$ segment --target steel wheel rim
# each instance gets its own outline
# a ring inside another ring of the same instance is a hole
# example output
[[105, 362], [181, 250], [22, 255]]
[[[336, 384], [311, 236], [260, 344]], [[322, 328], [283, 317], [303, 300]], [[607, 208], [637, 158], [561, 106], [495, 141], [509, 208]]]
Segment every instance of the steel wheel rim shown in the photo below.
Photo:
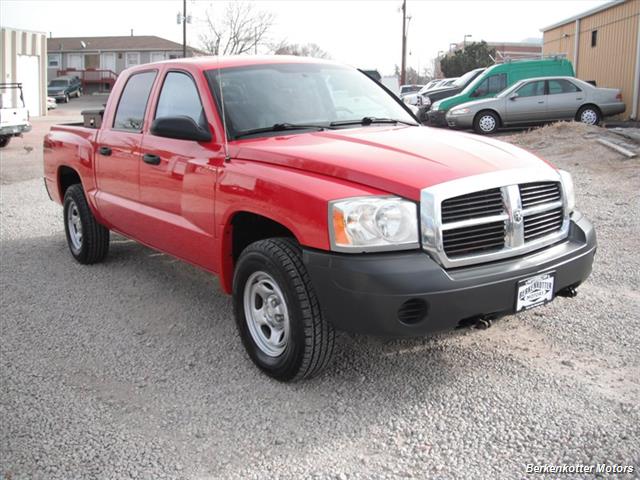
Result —
[[586, 124], [593, 125], [597, 122], [597, 115], [595, 111], [591, 109], [586, 109], [588, 110], [583, 111], [581, 115], [581, 121]]
[[496, 126], [496, 121], [493, 116], [487, 115], [481, 117], [479, 121], [479, 125], [482, 131], [486, 132], [490, 132], [494, 130]]
[[67, 224], [70, 241], [75, 251], [79, 251], [82, 247], [83, 234], [82, 231], [82, 224], [78, 208], [75, 202], [72, 199], [69, 203], [67, 211]]
[[257, 271], [250, 276], [245, 284], [243, 299], [245, 318], [249, 331], [255, 343], [262, 352], [271, 357], [278, 357], [285, 351], [288, 342], [290, 329], [289, 314], [283, 293], [276, 281], [268, 274], [262, 271]]

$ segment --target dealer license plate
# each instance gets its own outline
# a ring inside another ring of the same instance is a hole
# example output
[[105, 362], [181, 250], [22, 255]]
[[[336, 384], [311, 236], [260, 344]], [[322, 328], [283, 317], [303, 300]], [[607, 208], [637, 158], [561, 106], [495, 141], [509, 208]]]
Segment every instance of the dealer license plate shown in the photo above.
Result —
[[527, 310], [547, 303], [553, 299], [554, 273], [547, 273], [525, 279], [518, 282], [516, 301], [516, 312], [523, 310]]

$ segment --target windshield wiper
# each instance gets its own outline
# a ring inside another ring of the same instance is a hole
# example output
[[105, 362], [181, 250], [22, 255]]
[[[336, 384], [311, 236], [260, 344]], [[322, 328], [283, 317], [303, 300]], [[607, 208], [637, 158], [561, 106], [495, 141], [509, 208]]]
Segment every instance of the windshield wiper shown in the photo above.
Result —
[[243, 131], [239, 132], [235, 135], [235, 138], [239, 138], [256, 134], [273, 132], [297, 130], [310, 129], [314, 129], [321, 131], [333, 127], [330, 125], [304, 124], [281, 123], [277, 123], [271, 126], [253, 129]]
[[419, 126], [415, 123], [397, 119], [376, 117], [370, 117], [368, 116], [358, 120], [353, 120], [335, 121], [330, 123], [330, 126], [335, 127], [335, 126], [360, 125], [367, 126], [373, 124], [401, 124], [413, 126]]

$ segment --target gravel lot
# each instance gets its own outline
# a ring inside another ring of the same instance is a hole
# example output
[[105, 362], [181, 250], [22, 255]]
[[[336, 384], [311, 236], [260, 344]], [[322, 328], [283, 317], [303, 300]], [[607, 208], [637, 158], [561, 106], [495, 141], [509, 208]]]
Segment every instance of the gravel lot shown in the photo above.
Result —
[[0, 478], [10, 479], [305, 478], [526, 478], [525, 464], [567, 463], [635, 465], [636, 473], [620, 478], [639, 478], [640, 462], [640, 257], [638, 250], [640, 199], [640, 160], [627, 160], [595, 142], [596, 128], [560, 125], [500, 137], [531, 149], [575, 175], [579, 207], [596, 225], [600, 244], [593, 274], [575, 299], [559, 298], [548, 306], [500, 320], [487, 330], [465, 330], [423, 339], [395, 341], [340, 335], [334, 362], [320, 378], [293, 385], [280, 384], [257, 372], [243, 351], [233, 323], [230, 298], [222, 294], [216, 279], [196, 269], [117, 236], [107, 262], [87, 268], [73, 262], [65, 244], [60, 207], [48, 201], [40, 176], [41, 153], [23, 147], [41, 144], [42, 121], [33, 138], [17, 139], [0, 154], [1, 205]]

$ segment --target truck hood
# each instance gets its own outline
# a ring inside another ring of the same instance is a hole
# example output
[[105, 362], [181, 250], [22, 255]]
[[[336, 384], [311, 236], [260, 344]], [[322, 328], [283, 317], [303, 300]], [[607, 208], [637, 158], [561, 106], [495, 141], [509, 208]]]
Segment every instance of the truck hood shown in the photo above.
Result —
[[503, 170], [537, 167], [548, 168], [547, 164], [532, 154], [509, 144], [479, 136], [425, 127], [393, 126], [371, 126], [359, 128], [257, 138], [233, 142], [239, 149], [235, 155], [240, 159], [267, 163], [346, 180], [400, 196], [419, 201], [421, 188], [464, 177]]

